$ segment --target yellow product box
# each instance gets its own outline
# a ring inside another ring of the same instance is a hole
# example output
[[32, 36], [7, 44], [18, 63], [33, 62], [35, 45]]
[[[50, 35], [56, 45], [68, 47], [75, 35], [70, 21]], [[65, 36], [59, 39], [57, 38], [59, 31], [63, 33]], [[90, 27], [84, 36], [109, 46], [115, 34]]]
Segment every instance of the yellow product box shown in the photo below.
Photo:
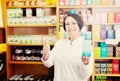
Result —
[[109, 23], [114, 23], [114, 12], [108, 12], [108, 20], [107, 18], [108, 22]]
[[47, 5], [56, 4], [56, 0], [46, 0], [46, 3]]
[[50, 0], [51, 5], [52, 4], [56, 4], [56, 0]]
[[95, 27], [93, 27], [94, 31], [93, 34], [94, 32], [93, 36], [93, 39], [96, 41], [100, 41], [100, 25], [95, 25]]
[[6, 52], [6, 44], [3, 44], [3, 52]]
[[0, 54], [2, 52], [6, 52], [6, 45], [7, 44], [3, 43], [1, 44], [0, 45]]
[[94, 50], [94, 57], [100, 57], [100, 47], [95, 47]]
[[[106, 66], [108, 68], [112, 68], [112, 63], [107, 63]], [[110, 70], [109, 69], [109, 71], [110, 71]]]
[[49, 5], [50, 5], [50, 0], [46, 0], [46, 4]]

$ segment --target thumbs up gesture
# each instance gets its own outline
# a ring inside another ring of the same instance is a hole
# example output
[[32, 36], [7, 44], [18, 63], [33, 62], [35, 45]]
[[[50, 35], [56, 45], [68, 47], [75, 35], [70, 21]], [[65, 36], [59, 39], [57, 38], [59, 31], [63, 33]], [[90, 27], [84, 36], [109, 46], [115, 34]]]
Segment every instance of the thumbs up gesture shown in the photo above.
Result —
[[49, 56], [50, 52], [50, 43], [49, 45], [48, 41], [44, 41], [46, 42], [44, 43], [42, 52], [43, 56], [43, 60], [47, 60]]

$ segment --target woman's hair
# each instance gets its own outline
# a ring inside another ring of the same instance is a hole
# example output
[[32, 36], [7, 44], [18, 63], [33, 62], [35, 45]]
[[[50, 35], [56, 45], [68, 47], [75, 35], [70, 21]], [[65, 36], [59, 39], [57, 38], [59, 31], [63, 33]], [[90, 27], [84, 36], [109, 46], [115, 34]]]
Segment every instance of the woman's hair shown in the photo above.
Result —
[[66, 27], [65, 22], [66, 18], [70, 16], [70, 17], [74, 18], [77, 22], [80, 30], [82, 29], [83, 25], [83, 21], [82, 17], [77, 14], [69, 14], [64, 18], [63, 22], [63, 26], [65, 31], [66, 31], [66, 29], [65, 25]]

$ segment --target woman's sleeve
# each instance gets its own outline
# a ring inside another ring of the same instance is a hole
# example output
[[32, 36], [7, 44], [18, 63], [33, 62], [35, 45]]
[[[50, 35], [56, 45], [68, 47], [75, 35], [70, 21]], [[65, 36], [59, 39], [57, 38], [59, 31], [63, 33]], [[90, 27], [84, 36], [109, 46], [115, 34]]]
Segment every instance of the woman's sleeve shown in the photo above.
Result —
[[43, 64], [44, 65], [49, 68], [50, 67], [54, 65], [54, 54], [58, 44], [57, 45], [57, 41], [53, 48], [50, 52], [48, 59], [49, 60], [44, 61], [42, 56], [41, 60]]
[[85, 79], [91, 78], [89, 77], [92, 75], [93, 69], [94, 68], [93, 65], [94, 60], [93, 57], [93, 47], [91, 47], [92, 53], [91, 51], [91, 56], [89, 60], [89, 64], [87, 65], [85, 65], [81, 60], [81, 63], [79, 67], [80, 77], [80, 78], [84, 80]]

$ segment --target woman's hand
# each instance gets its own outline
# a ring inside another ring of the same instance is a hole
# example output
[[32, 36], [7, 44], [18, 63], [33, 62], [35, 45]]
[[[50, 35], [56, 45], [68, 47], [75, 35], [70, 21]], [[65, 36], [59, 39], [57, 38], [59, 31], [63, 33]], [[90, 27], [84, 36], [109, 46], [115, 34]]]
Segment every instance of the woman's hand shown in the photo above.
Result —
[[81, 59], [84, 64], [87, 65], [89, 64], [89, 61], [90, 57], [86, 57], [82, 56]]
[[41, 51], [43, 55], [43, 59], [45, 62], [48, 58], [50, 53], [50, 44], [46, 41], [44, 45], [43, 46], [43, 50]]

